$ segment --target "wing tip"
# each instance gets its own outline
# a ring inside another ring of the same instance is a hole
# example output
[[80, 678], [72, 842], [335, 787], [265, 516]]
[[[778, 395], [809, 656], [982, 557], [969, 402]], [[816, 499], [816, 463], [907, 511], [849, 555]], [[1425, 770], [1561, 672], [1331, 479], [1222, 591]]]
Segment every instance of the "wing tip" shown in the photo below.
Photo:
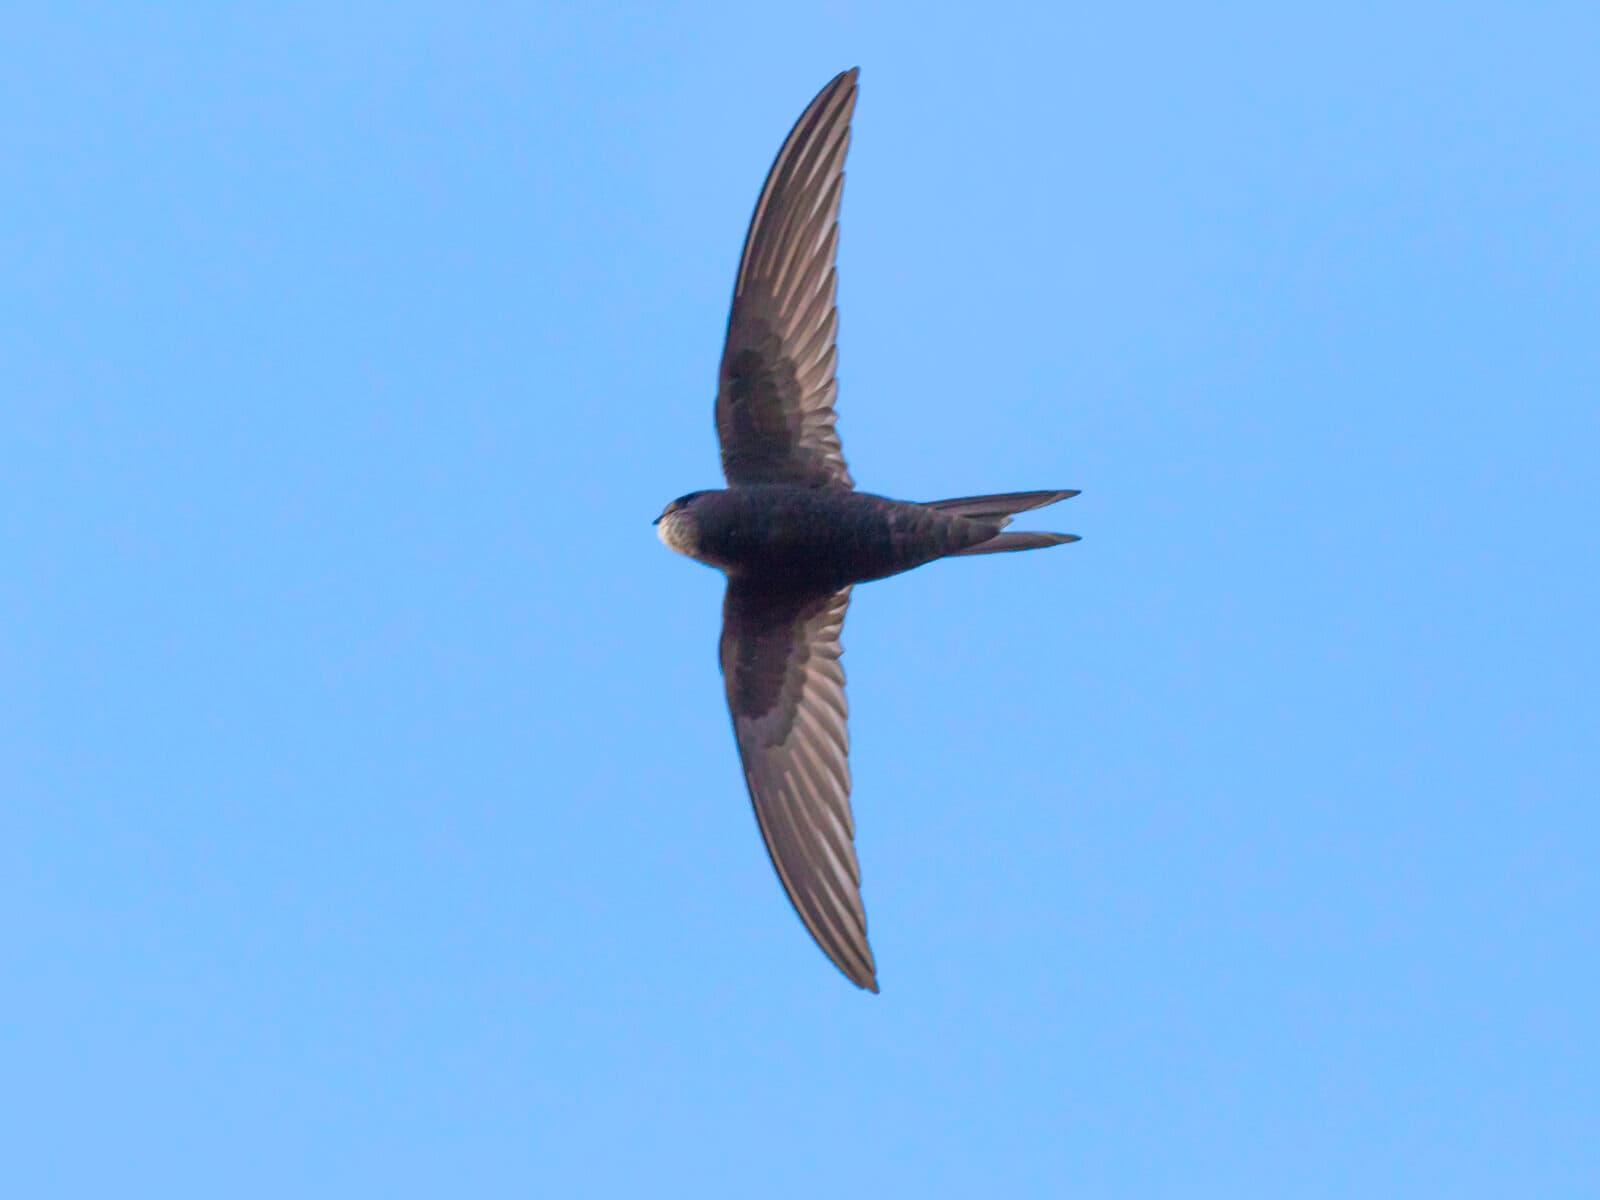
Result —
[[825, 947], [824, 951], [846, 978], [857, 987], [873, 994], [879, 994], [880, 990], [876, 974], [876, 964], [869, 958], [864, 964], [847, 964]]
[[853, 66], [836, 75], [820, 92], [817, 99], [841, 93], [848, 97], [847, 104], [852, 109], [854, 104], [854, 95], [858, 88], [859, 66]]

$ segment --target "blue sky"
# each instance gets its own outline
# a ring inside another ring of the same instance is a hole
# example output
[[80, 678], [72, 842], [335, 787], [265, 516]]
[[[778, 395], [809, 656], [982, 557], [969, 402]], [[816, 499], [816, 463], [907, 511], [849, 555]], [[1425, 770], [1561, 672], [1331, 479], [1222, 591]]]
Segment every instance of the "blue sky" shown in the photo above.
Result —
[[[1591, 5], [1411, 4], [1296, 11], [1294, 6], [750, 6], [21, 6], [0, 54], [0, 480], [0, 1046], [3, 1191], [11, 1196], [916, 1195], [1590, 1197], [1600, 1192], [1596, 483], [1600, 446], [1600, 21]], [[859, 843], [882, 996], [857, 993], [814, 950], [771, 875], [743, 794], [715, 665], [720, 580], [659, 546], [649, 522], [670, 497], [718, 482], [710, 402], [743, 225], [772, 154], [813, 92], [852, 64], [863, 68], [841, 239], [841, 436], [861, 487], [910, 498], [1069, 485], [1085, 493], [1037, 523], [1085, 536], [1062, 551], [943, 563], [860, 590], [845, 628]]]

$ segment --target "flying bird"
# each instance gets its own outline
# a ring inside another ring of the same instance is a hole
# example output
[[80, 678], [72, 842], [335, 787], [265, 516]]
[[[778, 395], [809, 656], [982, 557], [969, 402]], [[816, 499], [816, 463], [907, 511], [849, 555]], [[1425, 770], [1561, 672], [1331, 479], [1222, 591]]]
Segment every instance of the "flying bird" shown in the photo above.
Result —
[[913, 569], [936, 559], [1042, 548], [1079, 540], [1068, 533], [1004, 532], [1014, 514], [1075, 496], [1075, 489], [1040, 490], [913, 503], [855, 490], [835, 426], [836, 249], [844, 170], [859, 71], [853, 68], [832, 79], [806, 108], [778, 153], [756, 203], [739, 264], [720, 369], [714, 416], [727, 488], [689, 493], [669, 503], [655, 523], [664, 544], [727, 575], [719, 658], [744, 776], [767, 852], [792, 905], [817, 944], [853, 983], [877, 992], [876, 966], [867, 935], [850, 802], [847, 715], [840, 635], [853, 586]]

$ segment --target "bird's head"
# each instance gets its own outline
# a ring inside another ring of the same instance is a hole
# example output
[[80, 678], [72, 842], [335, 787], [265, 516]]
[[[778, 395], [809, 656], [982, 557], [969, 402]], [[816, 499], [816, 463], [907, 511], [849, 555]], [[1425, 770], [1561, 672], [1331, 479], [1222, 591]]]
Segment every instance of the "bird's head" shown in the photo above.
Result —
[[660, 539], [671, 549], [691, 557], [696, 557], [700, 546], [700, 525], [695, 516], [694, 503], [704, 492], [692, 492], [670, 502], [655, 522]]

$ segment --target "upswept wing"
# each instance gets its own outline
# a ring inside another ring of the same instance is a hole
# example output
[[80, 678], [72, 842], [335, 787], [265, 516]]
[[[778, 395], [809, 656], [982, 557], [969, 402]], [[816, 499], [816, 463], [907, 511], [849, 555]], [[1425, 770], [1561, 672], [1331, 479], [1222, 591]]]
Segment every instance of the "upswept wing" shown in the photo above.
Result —
[[798, 915], [823, 951], [857, 985], [877, 992], [874, 960], [868, 943], [849, 798], [847, 712], [839, 637], [850, 595], [849, 587], [825, 596], [801, 597], [774, 593], [731, 579], [726, 593], [720, 652], [728, 703], [750, 796], [772, 863]]
[[725, 475], [730, 484], [791, 483], [822, 487], [853, 487], [835, 427], [836, 253], [839, 211], [858, 71], [851, 69], [832, 79], [801, 115], [773, 164], [754, 210], [737, 277], [721, 366], [715, 413]]

